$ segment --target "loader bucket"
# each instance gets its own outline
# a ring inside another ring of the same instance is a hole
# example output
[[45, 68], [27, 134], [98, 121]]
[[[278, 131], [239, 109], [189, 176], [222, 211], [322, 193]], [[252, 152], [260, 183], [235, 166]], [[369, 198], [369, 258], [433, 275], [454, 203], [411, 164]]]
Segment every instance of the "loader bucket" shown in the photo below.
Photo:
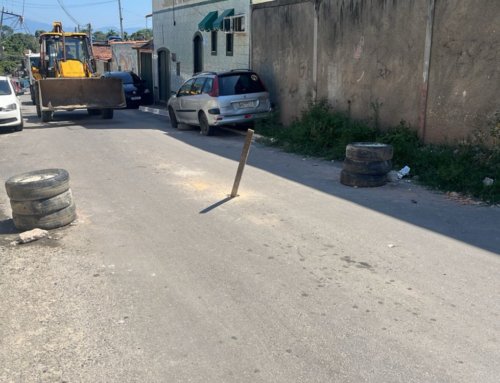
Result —
[[75, 109], [83, 108], [92, 109], [112, 109], [125, 107], [126, 103], [121, 80], [116, 78], [52, 78], [48, 79], [39, 80], [39, 92], [40, 106], [42, 111], [47, 111]]

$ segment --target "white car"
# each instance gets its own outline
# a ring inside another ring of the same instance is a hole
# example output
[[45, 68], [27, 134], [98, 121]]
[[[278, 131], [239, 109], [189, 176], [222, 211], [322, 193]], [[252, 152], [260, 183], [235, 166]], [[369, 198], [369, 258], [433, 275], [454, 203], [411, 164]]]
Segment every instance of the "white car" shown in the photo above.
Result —
[[167, 105], [171, 126], [175, 129], [181, 123], [200, 126], [200, 132], [204, 135], [212, 135], [217, 126], [247, 124], [259, 119], [269, 117], [271, 110], [270, 96], [259, 76], [251, 70], [243, 69], [224, 72], [206, 72], [200, 73], [191, 78], [182, 85], [177, 93], [170, 98]]
[[13, 87], [9, 77], [4, 76], [0, 76], [0, 130], [10, 130], [19, 131], [23, 130], [23, 120], [21, 110], [21, 103]]

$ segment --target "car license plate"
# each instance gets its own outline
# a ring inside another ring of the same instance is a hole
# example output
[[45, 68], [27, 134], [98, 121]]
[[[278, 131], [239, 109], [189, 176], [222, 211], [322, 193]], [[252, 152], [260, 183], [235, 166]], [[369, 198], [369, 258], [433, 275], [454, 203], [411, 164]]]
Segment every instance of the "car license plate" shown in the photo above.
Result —
[[137, 97], [131, 97], [131, 100], [136, 101], [134, 100], [139, 100], [142, 98], [139, 96]]
[[242, 102], [239, 102], [239, 108], [253, 108], [255, 105], [254, 101], [246, 101]]

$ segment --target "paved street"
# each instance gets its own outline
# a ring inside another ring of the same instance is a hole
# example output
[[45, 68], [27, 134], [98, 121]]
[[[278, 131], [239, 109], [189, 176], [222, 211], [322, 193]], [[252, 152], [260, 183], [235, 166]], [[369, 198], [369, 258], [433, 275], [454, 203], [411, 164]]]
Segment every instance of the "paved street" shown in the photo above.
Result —
[[305, 158], [254, 143], [240, 187], [239, 197], [228, 201], [244, 139], [243, 135], [224, 130], [214, 137], [203, 137], [195, 129], [172, 130], [166, 117], [136, 110], [116, 110], [114, 120], [104, 120], [81, 111], [58, 113], [50, 124], [39, 123], [27, 96], [23, 96], [26, 124], [23, 132], [0, 134], [0, 180], [25, 171], [54, 167], [68, 170], [79, 217], [76, 224], [51, 232], [51, 237], [27, 245], [11, 245], [17, 234], [12, 222], [9, 200], [2, 184], [0, 196], [0, 382], [462, 382], [498, 382], [500, 368], [500, 208], [463, 203], [405, 181], [375, 189], [353, 189], [338, 183], [341, 164]]

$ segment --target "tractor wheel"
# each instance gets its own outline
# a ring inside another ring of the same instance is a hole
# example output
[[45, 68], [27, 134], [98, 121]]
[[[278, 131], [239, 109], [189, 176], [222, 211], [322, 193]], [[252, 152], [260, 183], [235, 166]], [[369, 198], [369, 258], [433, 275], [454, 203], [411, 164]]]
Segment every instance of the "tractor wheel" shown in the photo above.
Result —
[[101, 117], [102, 115], [102, 119], [113, 119], [114, 111], [113, 109], [103, 109], [102, 112]]

